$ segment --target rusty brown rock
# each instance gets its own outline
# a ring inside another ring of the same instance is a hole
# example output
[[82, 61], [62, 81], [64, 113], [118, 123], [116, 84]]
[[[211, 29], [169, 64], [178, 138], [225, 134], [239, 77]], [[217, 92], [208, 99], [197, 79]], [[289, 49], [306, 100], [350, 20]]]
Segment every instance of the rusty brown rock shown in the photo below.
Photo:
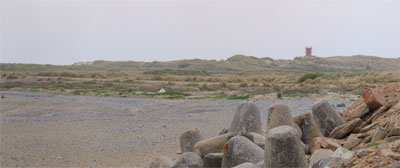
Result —
[[385, 104], [385, 99], [382, 94], [380, 90], [376, 88], [374, 89], [369, 89], [363, 92], [363, 99], [364, 101], [367, 105], [370, 110], [373, 111], [379, 108]]
[[335, 150], [339, 147], [341, 147], [341, 145], [332, 140], [328, 138], [322, 137], [316, 137], [311, 140], [309, 147], [311, 154], [312, 154], [318, 149], [326, 149]]
[[360, 143], [364, 140], [359, 137], [361, 137], [360, 134], [351, 134], [347, 139], [344, 145], [342, 146], [345, 148], [350, 150], [360, 144]]
[[362, 117], [369, 112], [369, 110], [366, 103], [362, 100], [364, 99], [359, 99], [354, 103], [346, 110], [342, 113], [342, 116], [345, 121], [349, 121], [355, 118], [360, 118]]
[[350, 121], [344, 124], [337, 127], [331, 132], [330, 137], [338, 139], [340, 139], [346, 136], [352, 132], [354, 128], [361, 124], [362, 122], [363, 121], [359, 118], [357, 118]]

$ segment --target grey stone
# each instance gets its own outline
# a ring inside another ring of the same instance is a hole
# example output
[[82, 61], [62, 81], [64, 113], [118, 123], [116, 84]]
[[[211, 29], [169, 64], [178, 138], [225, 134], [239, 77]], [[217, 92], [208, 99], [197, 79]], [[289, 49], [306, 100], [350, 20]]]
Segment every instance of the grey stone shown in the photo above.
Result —
[[334, 154], [333, 153], [331, 150], [323, 149], [317, 149], [311, 156], [309, 160], [309, 165], [313, 165], [319, 161], [326, 158], [330, 157]]
[[246, 162], [256, 163], [262, 160], [264, 155], [264, 150], [252, 142], [247, 138], [242, 136], [236, 136], [232, 138], [225, 144], [224, 151], [224, 155], [221, 167], [226, 168], [230, 168]]
[[306, 160], [305, 154], [300, 144], [297, 133], [296, 129], [287, 125], [279, 126], [270, 130], [266, 137], [264, 162], [266, 167], [308, 167], [307, 162], [307, 158]]
[[219, 135], [222, 135], [228, 133], [228, 129], [224, 128], [219, 132]]
[[264, 149], [265, 145], [265, 136], [258, 133], [250, 132], [246, 133], [251, 136], [253, 137], [248, 139], [253, 141], [251, 142], [253, 142], [261, 148]]
[[235, 168], [257, 168], [257, 166], [255, 164], [248, 162], [244, 163], [243, 163], [234, 167]]
[[169, 158], [167, 157], [161, 156], [157, 158], [151, 162], [150, 167], [151, 168], [172, 168], [174, 165], [173, 161]]
[[393, 142], [397, 140], [400, 140], [400, 136], [389, 136], [391, 137], [386, 137], [385, 140], [387, 142]]
[[223, 155], [222, 153], [208, 153], [210, 154], [205, 155], [204, 160], [204, 168], [212, 168], [221, 167], [222, 163]]
[[203, 162], [200, 156], [193, 152], [185, 152], [178, 158], [176, 164], [175, 162], [174, 168], [203, 168]]
[[286, 125], [292, 126], [292, 127], [296, 129], [297, 133], [299, 139], [301, 139], [302, 134], [301, 130], [297, 124], [295, 124], [292, 117], [291, 118], [291, 113], [289, 108], [287, 105], [283, 104], [272, 104], [268, 111], [267, 124], [266, 133], [268, 134], [269, 131], [274, 128], [279, 126]]
[[346, 107], [345, 103], [340, 103], [335, 106], [337, 107]]
[[312, 111], [313, 116], [323, 136], [329, 136], [333, 129], [340, 125], [344, 124], [344, 120], [342, 118], [335, 109], [331, 106], [327, 100], [321, 100], [313, 104]]
[[348, 149], [342, 147], [338, 147], [340, 148], [337, 148], [335, 152], [333, 153], [332, 157], [337, 157], [347, 159], [351, 159], [353, 157], [354, 153], [354, 152], [348, 150]]
[[354, 128], [355, 128], [359, 125], [362, 124], [362, 120], [360, 118], [356, 118], [348, 122], [346, 122], [346, 123], [336, 127], [330, 134], [330, 137], [334, 138], [339, 139], [343, 138], [350, 134]]
[[179, 135], [178, 139], [179, 139], [181, 151], [182, 153], [187, 152], [193, 152], [193, 147], [197, 142], [201, 140], [201, 136], [200, 133], [197, 128], [193, 128], [195, 129], [191, 129], [187, 130]]
[[400, 136], [400, 125], [395, 125], [389, 132], [387, 136], [389, 137], [392, 136]]
[[223, 151], [224, 145], [229, 139], [232, 135], [228, 133], [228, 134], [221, 135], [219, 136], [204, 140], [198, 142], [194, 145], [193, 150], [202, 157], [203, 157], [207, 154], [212, 153], [222, 153]]
[[393, 163], [389, 165], [384, 167], [385, 168], [399, 168], [400, 166], [400, 162], [398, 161], [397, 161], [393, 162]]
[[265, 160], [261, 161], [256, 164], [257, 166], [257, 168], [265, 168], [266, 167], [264, 161]]
[[340, 167], [350, 162], [351, 161], [350, 159], [346, 159], [337, 157], [330, 157], [320, 160], [314, 164], [313, 163], [312, 168], [325, 168], [336, 167]]
[[363, 157], [369, 154], [369, 151], [366, 149], [360, 149], [362, 150], [358, 150], [356, 153], [356, 156], [359, 158]]
[[308, 146], [311, 141], [314, 137], [321, 137], [322, 135], [318, 127], [318, 126], [314, 120], [312, 115], [310, 112], [306, 112], [293, 117], [294, 121], [300, 128], [302, 132], [302, 138], [301, 140]]
[[261, 116], [259, 108], [254, 104], [252, 103], [244, 103], [239, 105], [235, 114], [232, 122], [229, 129], [229, 132], [237, 133], [238, 132], [252, 132], [261, 133]]
[[373, 136], [372, 134], [372, 139], [371, 141], [383, 140], [384, 139], [386, 135], [386, 131], [381, 127], [378, 126], [375, 130]]

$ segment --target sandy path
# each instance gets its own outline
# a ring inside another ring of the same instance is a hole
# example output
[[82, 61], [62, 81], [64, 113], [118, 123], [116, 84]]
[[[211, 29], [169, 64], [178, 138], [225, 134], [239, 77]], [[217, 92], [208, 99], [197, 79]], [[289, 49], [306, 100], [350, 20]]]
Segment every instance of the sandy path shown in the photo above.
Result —
[[[118, 166], [139, 167], [146, 167], [154, 157], [164, 155], [173, 158], [177, 157], [176, 153], [180, 149], [176, 137], [183, 131], [190, 128], [198, 128], [205, 138], [217, 135], [221, 129], [228, 127], [233, 116], [235, 108], [245, 100], [167, 100], [140, 98], [121, 98], [54, 95], [50, 94], [23, 92], [0, 92], [6, 99], [0, 99], [0, 163], [1, 167], [27, 166], [32, 167], [43, 166], [52, 167], [56, 166], [61, 167], [114, 167]], [[310, 111], [313, 100], [301, 99], [293, 99], [289, 100], [259, 100], [255, 101], [262, 111], [264, 122], [268, 107], [273, 103], [284, 103], [290, 105], [293, 115], [301, 112]], [[336, 100], [330, 102], [334, 104], [345, 102], [347, 106], [353, 102]]]

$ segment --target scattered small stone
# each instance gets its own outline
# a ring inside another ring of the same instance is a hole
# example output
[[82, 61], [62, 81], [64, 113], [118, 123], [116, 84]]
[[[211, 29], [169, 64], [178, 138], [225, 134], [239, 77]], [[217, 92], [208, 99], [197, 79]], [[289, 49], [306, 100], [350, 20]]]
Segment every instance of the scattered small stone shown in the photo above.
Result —
[[345, 103], [340, 103], [335, 106], [337, 107], [346, 107]]
[[330, 151], [332, 150], [322, 149], [318, 149], [313, 153], [315, 154], [312, 154], [309, 160], [309, 164], [312, 165], [313, 165], [319, 161], [321, 160], [332, 156], [334, 152]]
[[362, 150], [358, 150], [356, 153], [356, 156], [359, 158], [363, 157], [369, 154], [369, 151], [366, 149], [360, 149]]
[[341, 148], [337, 148], [335, 152], [333, 153], [332, 157], [338, 157], [346, 159], [351, 159], [353, 157], [354, 153], [354, 152], [347, 150], [346, 148], [340, 147]]

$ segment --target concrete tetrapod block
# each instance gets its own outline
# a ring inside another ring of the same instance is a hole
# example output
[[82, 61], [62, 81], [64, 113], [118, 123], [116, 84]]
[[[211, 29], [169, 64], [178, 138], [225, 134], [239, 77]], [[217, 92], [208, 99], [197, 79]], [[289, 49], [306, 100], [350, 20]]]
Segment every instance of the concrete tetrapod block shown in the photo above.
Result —
[[229, 129], [228, 132], [238, 133], [239, 132], [253, 132], [262, 134], [261, 133], [261, 116], [259, 108], [254, 104], [252, 103], [243, 103], [239, 105], [232, 121]]
[[241, 136], [236, 136], [232, 138], [225, 144], [224, 149], [224, 155], [222, 164], [221, 168], [230, 168], [246, 162], [254, 163], [255, 164], [263, 160], [264, 154], [264, 150], [251, 141], [245, 137]]
[[270, 130], [266, 136], [265, 151], [265, 156], [264, 160], [266, 168], [267, 167], [308, 167], [307, 160], [304, 152], [300, 144], [297, 133], [296, 129], [287, 125], [279, 126]]
[[193, 147], [197, 142], [201, 140], [201, 136], [199, 130], [196, 128], [192, 129], [190, 129], [185, 131], [179, 135], [178, 139], [179, 139], [181, 151], [182, 153], [187, 152], [193, 152]]
[[331, 104], [326, 100], [321, 100], [315, 103], [314, 103], [312, 108], [312, 112], [314, 119], [318, 126], [322, 134], [323, 135], [327, 137], [328, 136], [329, 136], [333, 129], [340, 125], [344, 124], [344, 121], [337, 111], [333, 108]]
[[301, 139], [302, 134], [301, 129], [294, 122], [289, 108], [290, 107], [284, 104], [274, 104], [272, 105], [271, 105], [268, 111], [267, 124], [266, 133], [267, 133], [272, 129], [278, 126], [284, 125], [288, 125], [291, 126], [296, 129], [298, 134], [298, 138]]

